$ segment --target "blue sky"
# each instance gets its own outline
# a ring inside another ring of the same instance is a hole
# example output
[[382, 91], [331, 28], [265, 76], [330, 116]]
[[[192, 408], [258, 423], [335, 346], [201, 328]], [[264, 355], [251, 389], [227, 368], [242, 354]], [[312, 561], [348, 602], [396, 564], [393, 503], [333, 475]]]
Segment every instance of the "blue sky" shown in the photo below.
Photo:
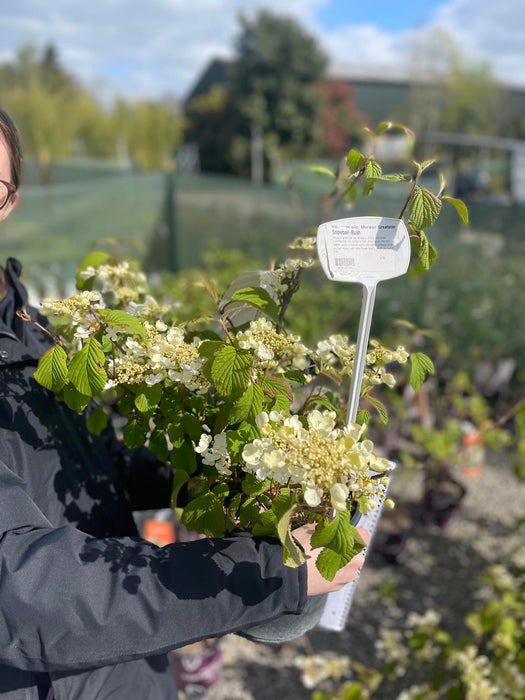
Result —
[[423, 26], [431, 21], [434, 9], [440, 5], [446, 4], [441, 0], [405, 0], [398, 2], [394, 0], [375, 0], [372, 4], [357, 0], [331, 0], [317, 10], [316, 17], [323, 28], [329, 31], [343, 25], [372, 23], [389, 32], [397, 32], [416, 26]]
[[[315, 36], [330, 58], [332, 65], [371, 66], [380, 71], [392, 69], [408, 71], [421, 63], [421, 50], [429, 56], [430, 35], [438, 28], [446, 32], [470, 60], [490, 62], [496, 77], [506, 82], [525, 86], [525, 3], [521, 0], [416, 0], [285, 0], [226, 0], [93, 0], [77, 3], [70, 0], [19, 0], [4, 3], [0, 15], [0, 62], [11, 60], [20, 48], [29, 43], [39, 47], [52, 43], [57, 49], [61, 63], [104, 99], [111, 99], [117, 94], [135, 98], [143, 97], [154, 99], [169, 95], [176, 99], [184, 97], [209, 61], [216, 56], [231, 57], [233, 39], [238, 28], [237, 16], [240, 10], [249, 15], [262, 8], [295, 16], [309, 32]], [[416, 58], [413, 47], [417, 44], [420, 48]]]

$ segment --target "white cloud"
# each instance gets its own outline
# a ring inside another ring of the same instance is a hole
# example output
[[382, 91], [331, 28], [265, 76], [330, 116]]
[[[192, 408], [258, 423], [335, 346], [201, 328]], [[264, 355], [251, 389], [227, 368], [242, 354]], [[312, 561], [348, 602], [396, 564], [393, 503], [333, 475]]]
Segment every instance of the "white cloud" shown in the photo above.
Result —
[[[57, 47], [62, 64], [90, 86], [95, 86], [107, 95], [118, 92], [133, 96], [157, 97], [166, 94], [183, 97], [211, 58], [230, 54], [239, 11], [250, 13], [262, 6], [279, 13], [283, 11], [283, 0], [125, 0], [92, 0], [88, 3], [72, 3], [68, 0], [55, 0], [51, 3], [38, 0], [19, 0], [2, 7], [0, 27], [3, 43], [0, 57], [7, 61], [25, 42], [41, 46], [52, 43]], [[511, 82], [525, 84], [525, 71], [522, 60], [525, 43], [525, 7], [520, 0], [448, 0], [434, 14], [430, 22], [451, 31], [464, 51], [474, 56], [489, 59], [497, 75]], [[321, 32], [315, 21], [315, 12], [330, 0], [287, 0], [286, 13], [296, 16], [310, 31], [315, 32], [335, 63], [362, 64], [396, 67], [405, 66], [409, 58], [413, 29], [409, 27], [404, 32], [392, 33], [379, 29], [372, 21], [366, 24], [342, 26], [330, 32]]]

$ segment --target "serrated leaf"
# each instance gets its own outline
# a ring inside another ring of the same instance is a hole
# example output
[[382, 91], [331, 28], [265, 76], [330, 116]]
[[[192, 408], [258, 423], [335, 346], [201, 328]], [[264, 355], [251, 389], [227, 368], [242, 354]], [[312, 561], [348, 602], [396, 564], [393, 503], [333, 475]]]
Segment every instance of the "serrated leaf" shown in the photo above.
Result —
[[238, 402], [233, 407], [229, 415], [229, 422], [233, 424], [247, 420], [253, 422], [258, 414], [263, 410], [263, 391], [258, 384], [251, 384]]
[[103, 317], [109, 326], [119, 329], [124, 333], [136, 335], [143, 337], [145, 336], [145, 330], [138, 318], [122, 310], [104, 309], [98, 310], [99, 315]]
[[447, 202], [452, 205], [456, 210], [461, 219], [464, 224], [468, 224], [469, 220], [467, 207], [463, 201], [459, 199], [446, 196], [441, 196], [441, 200]]
[[398, 182], [409, 182], [412, 180], [412, 176], [408, 174], [394, 173], [390, 174], [383, 174], [376, 179], [383, 181]]
[[284, 377], [290, 382], [304, 386], [307, 382], [306, 376], [299, 370], [290, 370], [284, 373]]
[[276, 377], [265, 377], [262, 382], [262, 391], [269, 396], [273, 398], [279, 396], [279, 395], [284, 396], [290, 401], [293, 399], [293, 394], [291, 386], [284, 378]]
[[184, 433], [190, 437], [197, 444], [199, 440], [202, 433], [202, 426], [200, 421], [196, 415], [190, 413], [184, 412], [182, 415], [182, 422]]
[[416, 228], [420, 230], [428, 228], [434, 224], [441, 210], [442, 201], [427, 189], [418, 185], [415, 185], [408, 204], [409, 215]]
[[172, 415], [169, 423], [167, 427], [167, 431], [169, 439], [173, 446], [173, 447], [178, 448], [183, 444], [184, 440], [184, 436], [183, 413], [178, 413], [173, 415]]
[[65, 351], [61, 346], [55, 345], [54, 347], [45, 352], [39, 360], [37, 369], [34, 374], [35, 380], [47, 389], [55, 393], [61, 390], [66, 384], [68, 377], [68, 371]]
[[232, 346], [225, 346], [218, 352], [213, 361], [211, 372], [212, 379], [220, 393], [233, 399], [240, 397], [248, 387], [251, 371], [252, 356], [247, 350], [239, 350]]
[[365, 160], [365, 156], [361, 153], [355, 149], [351, 149], [347, 154], [346, 163], [351, 174], [358, 172], [361, 168]]
[[226, 431], [227, 443], [227, 449], [233, 463], [238, 462], [242, 460], [242, 452], [247, 441], [246, 436], [238, 431]]
[[141, 385], [135, 396], [135, 408], [142, 413], [148, 413], [157, 407], [162, 397], [162, 387], [159, 383], [151, 386], [145, 384], [141, 384]]
[[185, 483], [189, 480], [189, 474], [182, 469], [176, 469], [173, 475], [172, 488], [170, 503], [170, 507], [173, 509], [177, 508], [177, 501], [180, 490]]
[[212, 358], [220, 347], [225, 345], [223, 341], [211, 340], [205, 340], [199, 345], [198, 350], [200, 356], [208, 359]]
[[239, 518], [241, 525], [246, 526], [249, 522], [253, 523], [257, 521], [259, 517], [259, 505], [255, 498], [251, 497], [246, 500], [242, 504], [239, 509]]
[[122, 432], [123, 436], [124, 444], [131, 449], [143, 446], [146, 442], [147, 428], [136, 421], [136, 419], [131, 419], [124, 427]]
[[363, 192], [364, 196], [369, 196], [373, 190], [376, 184], [378, 179], [382, 176], [382, 169], [379, 163], [374, 160], [370, 160], [367, 164], [365, 168], [364, 174], [365, 178], [363, 186]]
[[282, 494], [275, 498], [272, 504], [272, 512], [276, 515], [277, 521], [277, 533], [280, 541], [283, 547], [283, 564], [294, 568], [299, 566], [306, 561], [306, 557], [304, 553], [294, 540], [291, 533], [291, 519], [297, 507], [297, 502], [295, 497]]
[[100, 393], [104, 388], [107, 381], [107, 375], [104, 368], [105, 367], [106, 359], [98, 343], [94, 338], [90, 338], [86, 342], [83, 348], [75, 355], [71, 361], [68, 372], [68, 376], [70, 381], [81, 394], [88, 396], [94, 396]]
[[356, 528], [350, 524], [350, 512], [338, 512], [334, 519], [330, 523], [319, 522], [311, 538], [311, 548], [324, 547], [317, 559], [316, 565], [322, 576], [329, 581], [333, 580], [338, 570], [344, 566], [364, 548], [365, 544]]
[[228, 513], [232, 518], [236, 517], [239, 506], [240, 506], [242, 495], [241, 493], [237, 493], [231, 500], [228, 506]]
[[231, 301], [235, 301], [244, 303], [256, 308], [263, 312], [266, 316], [276, 323], [278, 322], [279, 314], [279, 307], [274, 300], [266, 290], [260, 287], [249, 287], [235, 291], [231, 297]]
[[106, 413], [100, 408], [95, 408], [90, 414], [86, 422], [86, 426], [90, 433], [99, 436], [106, 428], [108, 424], [108, 417]]
[[415, 391], [419, 390], [423, 384], [426, 378], [434, 372], [434, 365], [431, 359], [426, 354], [419, 352], [410, 354], [411, 369], [410, 378], [410, 384]]
[[356, 419], [356, 423], [359, 425], [368, 425], [370, 421], [370, 412], [364, 409], [357, 411]]
[[181, 518], [182, 523], [189, 529], [213, 537], [220, 537], [225, 534], [226, 526], [226, 520], [221, 501], [213, 492], [209, 492], [189, 502], [184, 509]]
[[381, 401], [370, 395], [366, 393], [365, 399], [375, 408], [379, 415], [380, 420], [383, 424], [387, 424], [389, 419], [388, 414], [387, 408]]
[[182, 469], [189, 474], [192, 474], [197, 468], [197, 460], [193, 445], [189, 438], [185, 438], [181, 444], [176, 447], [174, 446], [170, 456], [171, 463], [178, 469]]
[[68, 382], [65, 386], [62, 393], [63, 399], [67, 406], [72, 410], [79, 414], [83, 412], [92, 398], [81, 393], [75, 388], [71, 382]]
[[259, 514], [257, 521], [253, 524], [252, 531], [253, 536], [260, 537], [278, 537], [276, 528], [277, 522], [276, 515], [271, 511], [265, 511]]
[[94, 278], [85, 279], [79, 275], [84, 271], [89, 267], [92, 267], [96, 269], [110, 259], [110, 254], [100, 251], [96, 251], [87, 255], [81, 263], [76, 274], [76, 285], [79, 290], [88, 291], [93, 288]]
[[229, 488], [227, 484], [223, 483], [218, 483], [212, 488], [212, 492], [223, 502], [229, 494]]
[[248, 473], [244, 478], [241, 485], [243, 493], [244, 493], [250, 496], [254, 496], [262, 494], [266, 490], [267, 486], [265, 480], [260, 480], [253, 474]]
[[166, 462], [168, 459], [169, 451], [167, 442], [165, 434], [163, 430], [156, 429], [152, 433], [149, 439], [148, 446], [149, 448], [155, 455], [160, 462]]

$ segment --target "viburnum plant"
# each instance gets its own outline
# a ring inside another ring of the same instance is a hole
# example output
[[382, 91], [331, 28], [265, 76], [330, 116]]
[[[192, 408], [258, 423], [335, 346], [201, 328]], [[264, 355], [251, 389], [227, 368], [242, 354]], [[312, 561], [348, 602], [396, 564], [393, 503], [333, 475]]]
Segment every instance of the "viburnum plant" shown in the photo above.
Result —
[[[181, 323], [177, 321], [177, 303], [159, 303], [151, 296], [148, 281], [135, 262], [115, 260], [104, 252], [93, 252], [82, 262], [76, 276], [78, 293], [65, 300], [44, 300], [41, 310], [51, 317], [56, 343], [41, 359], [34, 378], [76, 412], [86, 411], [88, 428], [97, 435], [105, 429], [111, 409], [124, 416], [123, 441], [131, 448], [147, 445], [159, 459], [175, 466], [172, 503], [185, 527], [213, 537], [241, 529], [260, 536], [277, 536], [283, 544], [285, 564], [298, 567], [305, 558], [292, 536], [292, 529], [297, 523], [316, 522], [312, 545], [322, 549], [316, 565], [328, 580], [365, 546], [351, 518], [375, 507], [378, 490], [388, 481], [391, 464], [366, 437], [371, 412], [361, 410], [354, 425], [345, 421], [346, 402], [355, 349], [346, 336], [333, 334], [310, 349], [286, 329], [285, 315], [304, 269], [314, 265], [315, 236], [299, 238], [291, 245], [301, 256], [250, 276], [253, 283], [222, 295], [210, 284], [206, 287], [214, 302], [216, 315]], [[422, 228], [433, 224], [441, 209], [443, 186], [436, 196], [418, 185], [420, 175], [431, 162], [412, 165], [415, 175], [385, 174], [374, 157], [349, 151], [345, 174], [331, 175], [335, 184], [333, 196], [354, 200], [361, 180], [365, 197], [379, 180], [412, 183], [401, 212], [414, 239], [414, 264], [427, 270], [434, 258]], [[431, 360], [420, 352], [409, 356], [403, 347], [387, 348], [372, 340], [368, 352], [361, 392], [381, 420], [386, 420], [386, 409], [372, 391], [381, 384], [393, 387], [403, 364], [411, 362], [410, 382], [417, 390], [433, 369]], [[463, 217], [463, 203], [449, 199]], [[380, 125], [377, 137], [390, 125]]]

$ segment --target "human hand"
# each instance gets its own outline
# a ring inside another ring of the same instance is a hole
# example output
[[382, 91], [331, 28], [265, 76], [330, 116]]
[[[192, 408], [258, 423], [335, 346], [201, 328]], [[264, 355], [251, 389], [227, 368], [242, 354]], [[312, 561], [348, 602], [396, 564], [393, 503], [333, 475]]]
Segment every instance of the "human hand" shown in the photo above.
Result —
[[[356, 556], [345, 566], [338, 571], [333, 581], [326, 580], [321, 574], [317, 568], [316, 563], [317, 558], [321, 552], [321, 548], [311, 549], [311, 537], [315, 529], [315, 524], [306, 524], [292, 531], [292, 533], [295, 539], [299, 542], [308, 558], [306, 563], [307, 569], [307, 595], [310, 596], [334, 592], [339, 590], [349, 583], [357, 578], [360, 570], [364, 563], [364, 555], [361, 553]], [[359, 533], [365, 542], [368, 543], [370, 538], [369, 532], [363, 528], [357, 528]]]

